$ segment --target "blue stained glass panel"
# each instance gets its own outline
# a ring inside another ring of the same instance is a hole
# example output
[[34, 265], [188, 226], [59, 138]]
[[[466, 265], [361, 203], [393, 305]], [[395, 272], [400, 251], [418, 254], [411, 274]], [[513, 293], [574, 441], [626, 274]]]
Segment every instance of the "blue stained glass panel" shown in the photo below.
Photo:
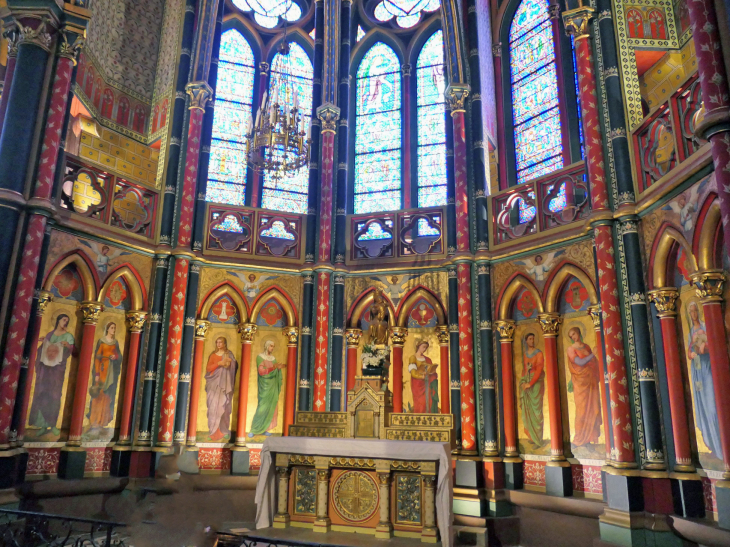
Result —
[[253, 52], [249, 44], [242, 34], [233, 28], [222, 34], [219, 55], [219, 62], [212, 137], [206, 194], [206, 201], [236, 205], [244, 205], [244, 200], [247, 171], [245, 131], [252, 114], [253, 87], [255, 62]]
[[[548, 204], [549, 210], [555, 213], [559, 212], [565, 209], [567, 205], [566, 188], [566, 184], [562, 183], [560, 188], [557, 194]], [[553, 187], [551, 185], [547, 192], [552, 191]]]
[[273, 237], [281, 239], [290, 240], [295, 240], [295, 235], [287, 231], [285, 226], [283, 222], [277, 220], [272, 223], [270, 227], [260, 232], [260, 236], [269, 237]]
[[447, 198], [445, 104], [444, 93], [445, 89], [444, 66], [443, 32], [439, 29], [427, 40], [418, 56], [416, 75], [417, 90], [418, 170], [418, 207], [426, 207], [446, 205]]
[[[521, 224], [529, 222], [536, 216], [536, 207], [533, 205], [529, 205], [524, 199], [519, 199], [519, 219]], [[528, 192], [528, 196], [534, 200], [535, 196], [534, 192]]]
[[519, 184], [563, 167], [562, 154], [562, 140], [553, 31], [548, 12], [548, 2], [544, 0], [522, 0], [513, 18], [510, 29], [510, 64], [517, 178]]
[[[301, 130], [306, 132], [310, 124], [312, 105], [312, 88], [313, 68], [310, 58], [304, 49], [297, 43], [291, 41], [289, 55], [285, 56], [278, 52], [271, 63], [271, 73], [269, 85], [269, 96], [273, 95], [274, 89], [278, 89], [279, 95], [279, 102], [293, 107], [293, 92], [297, 92], [302, 122]], [[308, 192], [309, 170], [308, 165], [304, 165], [297, 172], [277, 180], [269, 174], [264, 177], [264, 181], [261, 201], [261, 208], [304, 214], [307, 210], [308, 202]], [[273, 154], [281, 153], [274, 149]]]
[[354, 185], [354, 210], [356, 214], [401, 209], [401, 142], [402, 138], [400, 61], [394, 51], [384, 43], [378, 41], [366, 53], [358, 68], [356, 82], [355, 168]]

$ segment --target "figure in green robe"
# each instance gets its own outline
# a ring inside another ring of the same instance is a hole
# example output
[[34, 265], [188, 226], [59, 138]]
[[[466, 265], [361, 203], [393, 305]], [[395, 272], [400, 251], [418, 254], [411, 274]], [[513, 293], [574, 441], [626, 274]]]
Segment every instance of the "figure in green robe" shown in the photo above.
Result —
[[256, 409], [249, 434], [249, 438], [262, 434], [270, 436], [270, 431], [276, 427], [278, 416], [278, 402], [282, 384], [282, 374], [281, 369], [287, 365], [278, 363], [273, 355], [275, 344], [273, 340], [266, 340], [264, 344], [264, 351], [256, 356], [256, 362], [258, 374], [258, 400]]
[[523, 341], [523, 362], [522, 375], [519, 382], [521, 407], [524, 427], [524, 431], [532, 443], [539, 447], [543, 445], [543, 431], [544, 423], [543, 408], [544, 386], [544, 359], [543, 352], [535, 346], [535, 333], [528, 332]]

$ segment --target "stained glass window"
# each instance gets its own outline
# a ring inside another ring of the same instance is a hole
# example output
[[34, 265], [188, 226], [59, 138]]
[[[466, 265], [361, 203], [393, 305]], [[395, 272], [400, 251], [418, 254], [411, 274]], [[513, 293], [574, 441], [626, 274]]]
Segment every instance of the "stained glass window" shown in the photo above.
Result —
[[549, 16], [547, 0], [522, 0], [513, 18], [510, 30], [510, 58], [514, 131], [516, 155], [517, 183], [522, 183], [563, 167], [561, 129], [558, 96], [557, 73], [552, 26]]
[[418, 207], [426, 207], [445, 205], [447, 201], [445, 108], [444, 93], [445, 89], [444, 68], [443, 33], [439, 29], [425, 43], [419, 55], [417, 63], [417, 88], [418, 144], [417, 148], [418, 166]]
[[354, 210], [355, 214], [401, 209], [401, 68], [399, 58], [391, 48], [382, 42], [377, 42], [366, 53], [359, 66], [356, 78], [356, 100]]
[[[297, 91], [304, 129], [309, 127], [312, 107], [312, 89], [313, 67], [310, 59], [305, 50], [298, 44], [292, 41], [288, 58], [277, 52], [272, 62], [269, 89], [269, 96], [273, 94], [274, 89], [278, 87], [280, 100], [287, 95], [288, 105], [293, 106], [293, 97], [292, 88]], [[277, 180], [268, 173], [264, 178], [261, 207], [267, 209], [297, 213], [306, 213], [308, 202], [307, 194], [308, 190], [309, 168], [305, 165], [293, 174]], [[289, 91], [288, 95], [282, 74], [288, 70]]]
[[254, 55], [249, 43], [237, 30], [231, 29], [222, 34], [219, 58], [214, 110], [214, 117], [206, 198], [209, 201], [234, 205], [244, 205], [247, 168], [245, 132], [252, 112], [254, 69]]
[[279, 22], [279, 18], [281, 17], [290, 22], [298, 21], [302, 14], [301, 6], [291, 0], [233, 0], [233, 4], [242, 11], [247, 12], [253, 11], [255, 21], [260, 25], [266, 28], [274, 28]]
[[397, 25], [403, 28], [410, 28], [416, 25], [419, 21], [421, 17], [421, 11], [433, 12], [440, 7], [440, 0], [383, 0], [374, 8], [374, 15], [377, 20], [385, 22], [395, 17]]

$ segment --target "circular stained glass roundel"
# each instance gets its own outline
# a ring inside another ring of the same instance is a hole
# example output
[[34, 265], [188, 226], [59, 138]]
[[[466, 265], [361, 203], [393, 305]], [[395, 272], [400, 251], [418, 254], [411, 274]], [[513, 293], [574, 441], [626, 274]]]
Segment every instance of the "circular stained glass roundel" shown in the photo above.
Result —
[[431, 12], [437, 10], [440, 6], [440, 0], [384, 0], [375, 7], [373, 13], [374, 17], [381, 22], [385, 22], [391, 20], [394, 16], [398, 26], [402, 28], [410, 28], [416, 25], [420, 20], [422, 11]]
[[277, 26], [280, 16], [290, 22], [296, 21], [301, 17], [302, 13], [301, 7], [292, 0], [232, 0], [234, 5], [242, 11], [247, 12], [253, 12], [254, 21], [263, 27], [268, 28], [273, 28]]

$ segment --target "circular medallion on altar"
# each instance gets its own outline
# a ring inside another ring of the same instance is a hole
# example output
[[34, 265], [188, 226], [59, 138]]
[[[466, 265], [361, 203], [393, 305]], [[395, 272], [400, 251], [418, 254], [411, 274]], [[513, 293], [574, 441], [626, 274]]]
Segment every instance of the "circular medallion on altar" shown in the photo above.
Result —
[[346, 471], [336, 479], [332, 489], [333, 495], [333, 505], [339, 516], [346, 521], [359, 522], [369, 519], [377, 510], [379, 503], [378, 487], [374, 479], [366, 473], [361, 471]]

